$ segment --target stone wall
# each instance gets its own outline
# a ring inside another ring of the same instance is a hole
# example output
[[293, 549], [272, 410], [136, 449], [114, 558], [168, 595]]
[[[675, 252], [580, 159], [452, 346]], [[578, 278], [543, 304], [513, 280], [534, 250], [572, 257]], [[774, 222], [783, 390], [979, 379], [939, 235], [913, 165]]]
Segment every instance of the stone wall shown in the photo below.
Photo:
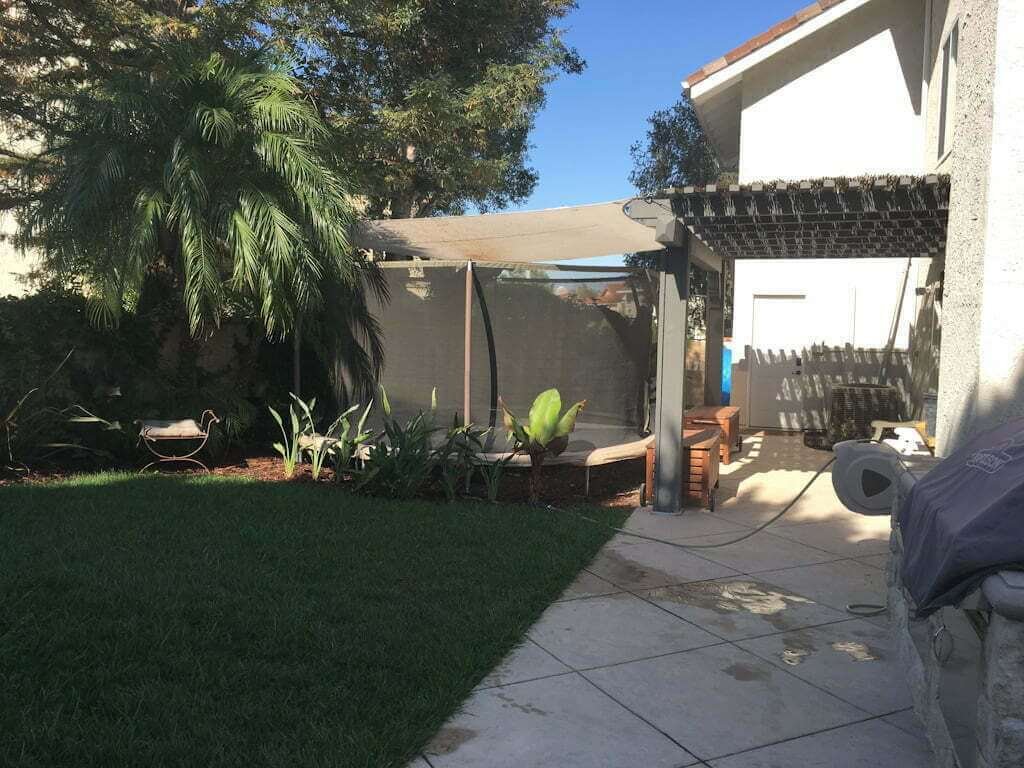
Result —
[[[1019, 768], [1024, 765], [1024, 572], [1003, 572], [987, 578], [979, 592], [967, 598], [960, 607], [943, 609], [923, 620], [915, 619], [913, 601], [903, 587], [901, 573], [903, 549], [898, 528], [893, 528], [888, 576], [888, 604], [891, 631], [912, 693], [915, 711], [923, 725], [933, 751], [935, 768]], [[980, 640], [961, 607], [975, 610], [989, 619], [984, 638]], [[895, 516], [914, 480], [906, 476], [892, 508]], [[929, 467], [915, 466], [918, 477]]]

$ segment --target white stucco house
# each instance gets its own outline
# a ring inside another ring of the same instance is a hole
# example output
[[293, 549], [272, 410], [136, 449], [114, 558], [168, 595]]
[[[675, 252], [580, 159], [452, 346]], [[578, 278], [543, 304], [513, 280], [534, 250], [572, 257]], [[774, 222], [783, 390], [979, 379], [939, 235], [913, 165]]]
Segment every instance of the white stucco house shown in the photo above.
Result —
[[[739, 185], [841, 178], [924, 176], [951, 173], [957, 140], [957, 79], [962, 13], [957, 0], [820, 0], [688, 76], [682, 84], [725, 165], [738, 168]], [[885, 376], [901, 387], [917, 409], [937, 391], [943, 241], [926, 250], [910, 246], [885, 258], [827, 257], [811, 259], [763, 258], [764, 254], [750, 253], [736, 261], [733, 306], [733, 403], [741, 406], [744, 423], [757, 427], [823, 428], [827, 380], [877, 381], [890, 347], [893, 361]]]
[[[1020, 287], [1024, 240], [1018, 214], [1023, 178], [1020, 119], [1024, 4], [1010, 0], [820, 0], [686, 77], [683, 85], [724, 164], [738, 168], [738, 192], [773, 183], [862, 178], [917, 179], [940, 184], [949, 176], [948, 230], [932, 240], [906, 239], [906, 248], [888, 248], [885, 259], [844, 251], [843, 257], [787, 258], [785, 248], [768, 253], [737, 253], [734, 290], [732, 398], [751, 427], [820, 428], [824, 403], [821, 383], [839, 374], [877, 381], [876, 362], [891, 344], [895, 363], [888, 369], [918, 410], [926, 396], [938, 394], [939, 450], [944, 450], [970, 428], [1021, 410], [1019, 390], [1022, 334], [1019, 321], [1004, 322], [1014, 302], [1005, 294]], [[815, 367], [828, 347], [846, 350], [844, 360]]]

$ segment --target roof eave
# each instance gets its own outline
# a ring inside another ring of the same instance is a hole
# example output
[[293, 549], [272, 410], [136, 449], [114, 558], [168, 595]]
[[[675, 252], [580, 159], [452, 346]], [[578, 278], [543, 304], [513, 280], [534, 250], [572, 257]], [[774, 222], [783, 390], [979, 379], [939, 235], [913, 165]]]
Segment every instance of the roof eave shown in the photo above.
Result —
[[[733, 50], [693, 72], [682, 81], [683, 92], [695, 102], [727, 86], [745, 72], [762, 62], [858, 9], [873, 0], [820, 0], [815, 3]], [[817, 12], [812, 15], [811, 11], [816, 8]]]

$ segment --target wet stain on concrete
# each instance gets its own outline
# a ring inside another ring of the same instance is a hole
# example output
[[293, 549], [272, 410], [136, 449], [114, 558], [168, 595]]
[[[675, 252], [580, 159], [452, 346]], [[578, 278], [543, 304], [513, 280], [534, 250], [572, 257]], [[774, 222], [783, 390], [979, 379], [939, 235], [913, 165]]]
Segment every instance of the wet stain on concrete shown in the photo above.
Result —
[[654, 590], [649, 595], [650, 599], [680, 604], [711, 611], [724, 616], [740, 613], [746, 613], [758, 616], [778, 630], [785, 630], [789, 628], [785, 614], [793, 605], [813, 605], [813, 601], [797, 595], [785, 592], [772, 585], [751, 580], [718, 582], [711, 581], [697, 582]]
[[885, 657], [880, 651], [862, 642], [850, 640], [844, 641], [836, 641], [831, 644], [832, 649], [841, 652], [848, 654], [855, 661], [859, 662], [880, 660]]
[[737, 662], [721, 670], [740, 682], [761, 681], [765, 681], [770, 679], [771, 675], [770, 671], [762, 667], [755, 666], [740, 662]]
[[517, 710], [526, 714], [533, 714], [546, 716], [548, 712], [528, 703], [522, 703], [518, 701], [511, 696], [505, 693], [498, 693], [496, 697], [505, 702], [502, 706], [505, 708], [512, 708]]
[[800, 664], [817, 650], [812, 638], [805, 634], [801, 633], [795, 633], [784, 637], [784, 646], [781, 656], [782, 662], [790, 666], [796, 666]]
[[599, 577], [607, 580], [620, 587], [626, 588], [640, 586], [646, 584], [671, 583], [681, 581], [680, 577], [646, 566], [623, 555], [620, 550], [608, 549], [601, 554], [598, 562], [590, 567]]
[[429, 754], [438, 755], [446, 755], [455, 751], [462, 745], [476, 736], [476, 732], [471, 729], [456, 727], [443, 727], [435, 736], [424, 750]]

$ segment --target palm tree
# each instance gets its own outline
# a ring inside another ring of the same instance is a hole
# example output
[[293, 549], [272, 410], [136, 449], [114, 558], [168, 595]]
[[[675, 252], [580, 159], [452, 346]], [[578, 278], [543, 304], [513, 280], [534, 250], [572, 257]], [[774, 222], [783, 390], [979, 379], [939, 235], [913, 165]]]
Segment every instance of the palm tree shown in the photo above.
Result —
[[181, 43], [153, 70], [116, 74], [55, 107], [64, 111], [63, 129], [40, 154], [33, 173], [42, 195], [22, 215], [22, 242], [41, 246], [49, 272], [84, 282], [93, 322], [110, 325], [137, 306], [147, 279], [160, 275], [180, 292], [190, 330], [197, 337], [218, 324], [225, 315], [243, 313], [259, 319], [268, 337], [276, 340], [324, 318], [325, 300], [348, 302], [338, 312], [346, 327], [325, 328], [320, 335], [358, 370], [371, 375], [380, 368], [382, 353], [364, 298], [365, 289], [381, 292], [383, 284], [373, 267], [352, 250], [348, 236], [355, 212], [334, 158], [327, 156], [329, 130], [312, 103], [304, 98], [287, 64], [264, 53], [203, 53]]

